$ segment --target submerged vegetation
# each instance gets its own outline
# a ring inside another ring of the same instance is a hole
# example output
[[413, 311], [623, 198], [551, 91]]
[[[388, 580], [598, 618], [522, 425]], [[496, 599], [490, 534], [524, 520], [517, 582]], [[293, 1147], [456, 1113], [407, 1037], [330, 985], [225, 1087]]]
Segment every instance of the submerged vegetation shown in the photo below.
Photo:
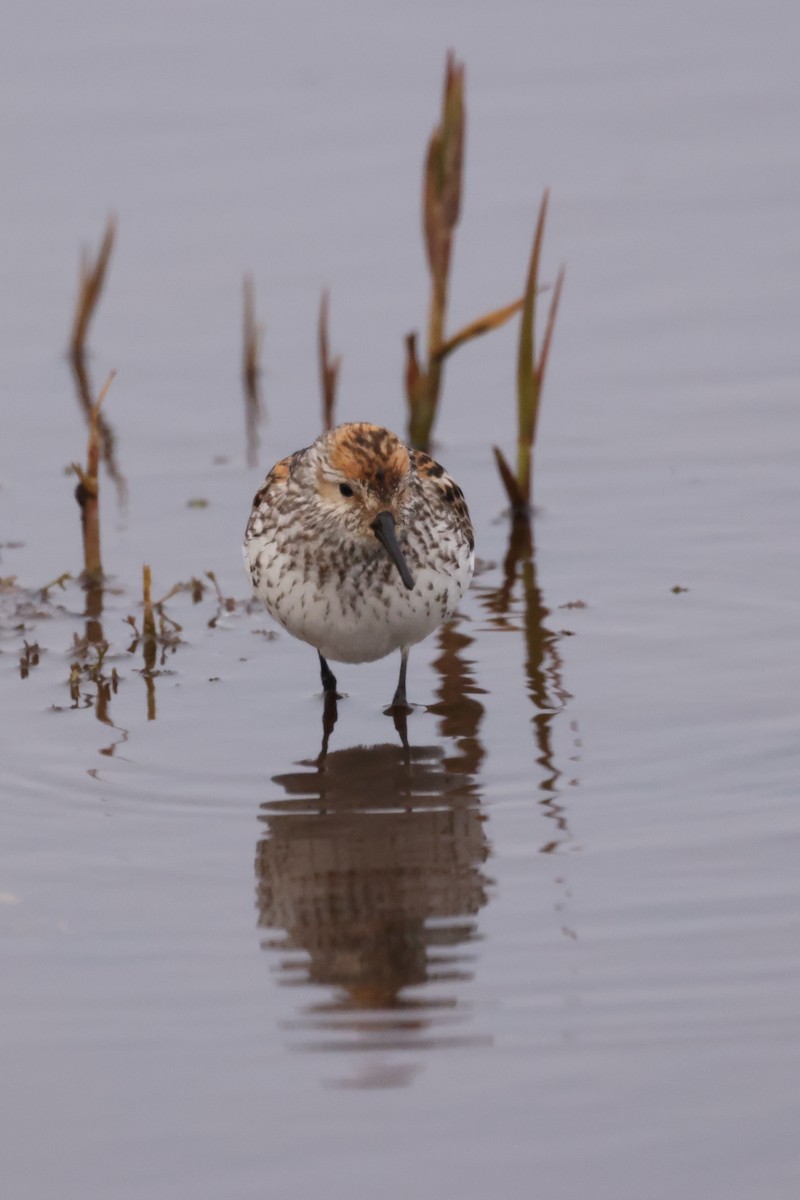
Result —
[[[143, 565], [141, 601], [136, 614], [123, 612], [125, 588], [111, 585], [104, 572], [101, 545], [101, 462], [117, 485], [118, 500], [124, 497], [124, 480], [116, 464], [114, 436], [104, 414], [104, 405], [116, 373], [112, 370], [95, 400], [87, 364], [86, 336], [104, 285], [116, 233], [116, 221], [108, 221], [96, 260], [83, 253], [72, 329], [68, 351], [79, 404], [86, 417], [88, 429], [85, 465], [72, 461], [70, 471], [79, 479], [75, 491], [80, 513], [84, 569], [77, 575], [67, 571], [42, 586], [27, 589], [12, 576], [0, 578], [0, 639], [22, 641], [17, 663], [20, 679], [28, 679], [47, 651], [41, 644], [41, 630], [46, 624], [58, 628], [60, 637], [66, 622], [71, 640], [66, 684], [70, 705], [53, 704], [54, 711], [92, 707], [98, 720], [113, 727], [109, 708], [124, 679], [119, 664], [140, 653], [142, 666], [134, 668], [146, 683], [148, 720], [156, 717], [155, 681], [165, 669], [168, 659], [183, 643], [181, 624], [165, 605], [183, 593], [195, 607], [210, 596], [215, 606], [204, 624], [214, 630], [223, 615], [249, 614], [251, 602], [224, 596], [213, 570], [173, 586], [158, 600], [152, 598], [152, 573], [149, 565]], [[252, 281], [245, 280], [243, 376], [253, 414], [247, 428], [252, 437], [261, 414], [259, 390], [261, 328], [256, 324]], [[114, 621], [128, 625], [134, 633], [124, 650], [108, 641], [103, 625], [108, 597], [112, 596]], [[83, 593], [82, 630], [75, 630], [73, 594], [77, 588]], [[118, 743], [100, 752], [110, 754]]]

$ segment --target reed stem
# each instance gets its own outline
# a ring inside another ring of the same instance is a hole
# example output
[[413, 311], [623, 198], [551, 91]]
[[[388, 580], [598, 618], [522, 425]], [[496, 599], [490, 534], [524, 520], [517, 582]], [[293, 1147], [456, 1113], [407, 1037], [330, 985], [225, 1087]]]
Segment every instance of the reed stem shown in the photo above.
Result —
[[542, 290], [539, 283], [541, 253], [550, 191], [545, 190], [538, 213], [523, 299], [517, 357], [517, 441], [516, 474], [512, 472], [499, 448], [494, 447], [496, 462], [514, 515], [527, 517], [531, 512], [534, 452], [542, 391], [564, 279], [564, 266], [560, 267], [550, 301], [544, 334], [538, 353], [536, 343], [536, 304], [538, 292]]
[[78, 463], [72, 463], [72, 469], [79, 479], [74, 493], [80, 507], [84, 558], [83, 582], [96, 585], [101, 583], [103, 577], [100, 530], [99, 469], [101, 449], [100, 422], [100, 411], [116, 372], [111, 371], [96, 402], [92, 404], [89, 415], [89, 429], [87, 449], [87, 462], [85, 471]]

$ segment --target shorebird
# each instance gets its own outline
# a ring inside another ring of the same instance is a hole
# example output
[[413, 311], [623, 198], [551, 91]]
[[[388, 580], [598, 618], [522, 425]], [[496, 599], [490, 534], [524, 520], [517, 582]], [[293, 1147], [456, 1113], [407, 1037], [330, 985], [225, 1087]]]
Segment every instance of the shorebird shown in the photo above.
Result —
[[255, 592], [271, 614], [290, 634], [318, 650], [323, 690], [335, 698], [337, 683], [328, 661], [356, 663], [378, 660], [398, 649], [401, 655], [399, 679], [390, 710], [407, 710], [406, 671], [410, 647], [424, 639], [454, 613], [473, 576], [475, 538], [462, 490], [429, 455], [407, 447], [394, 433], [370, 423], [352, 423], [337, 427], [275, 465], [255, 497], [245, 536], [244, 555]]

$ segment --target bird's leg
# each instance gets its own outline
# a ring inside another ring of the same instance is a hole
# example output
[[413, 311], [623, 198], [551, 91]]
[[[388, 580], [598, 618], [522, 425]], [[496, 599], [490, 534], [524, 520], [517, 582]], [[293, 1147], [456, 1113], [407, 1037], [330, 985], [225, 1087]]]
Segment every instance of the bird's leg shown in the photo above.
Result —
[[336, 679], [331, 670], [325, 658], [318, 651], [320, 663], [321, 679], [325, 694], [330, 693], [336, 694], [337, 684]]
[[406, 674], [409, 651], [407, 647], [401, 650], [401, 663], [398, 684], [390, 707], [390, 711], [394, 710], [407, 712], [411, 710], [406, 697]]

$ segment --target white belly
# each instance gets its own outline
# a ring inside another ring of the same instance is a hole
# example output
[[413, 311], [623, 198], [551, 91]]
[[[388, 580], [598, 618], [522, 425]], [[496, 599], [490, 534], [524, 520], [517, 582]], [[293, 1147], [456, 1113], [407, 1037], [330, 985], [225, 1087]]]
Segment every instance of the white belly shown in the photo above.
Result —
[[414, 565], [415, 588], [407, 590], [392, 564], [367, 586], [357, 565], [344, 578], [334, 573], [322, 579], [298, 569], [298, 563], [265, 539], [251, 538], [244, 553], [253, 575], [255, 590], [270, 613], [289, 633], [315, 647], [328, 660], [353, 663], [373, 661], [423, 640], [455, 612], [472, 578], [473, 556], [463, 544], [439, 568]]

